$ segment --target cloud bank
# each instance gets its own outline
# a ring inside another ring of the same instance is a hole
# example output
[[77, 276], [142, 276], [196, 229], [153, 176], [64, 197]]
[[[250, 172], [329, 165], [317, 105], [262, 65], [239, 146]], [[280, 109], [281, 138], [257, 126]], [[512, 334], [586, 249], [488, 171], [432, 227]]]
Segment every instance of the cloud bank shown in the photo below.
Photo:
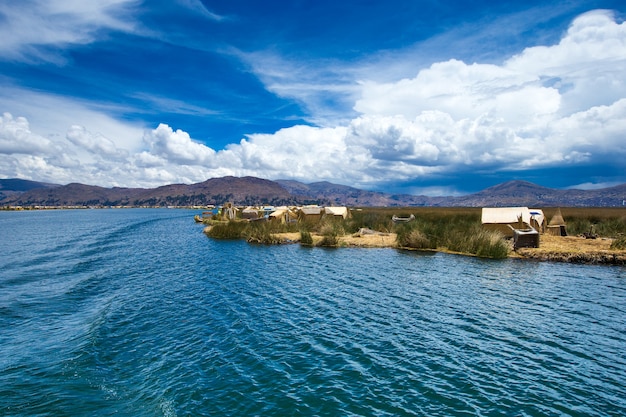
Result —
[[223, 175], [252, 175], [270, 179], [289, 178], [308, 182], [324, 180], [373, 189], [395, 182], [426, 182], [426, 179], [483, 172], [535, 170], [593, 165], [612, 166], [620, 181], [626, 181], [624, 163], [626, 156], [626, 22], [619, 23], [609, 11], [593, 11], [575, 19], [558, 44], [530, 47], [499, 65], [463, 62], [459, 60], [436, 62], [413, 77], [385, 83], [365, 80], [350, 87], [360, 92], [353, 108], [359, 116], [339, 126], [294, 126], [269, 134], [252, 134], [220, 150], [211, 149], [182, 130], [164, 124], [146, 129], [141, 136], [121, 142], [117, 135], [78, 124], [68, 126], [65, 135], [49, 136], [33, 131], [26, 117], [4, 113], [0, 123], [0, 170], [5, 176], [64, 183], [76, 181], [107, 186], [137, 186], [148, 187], [177, 182], [191, 183]]

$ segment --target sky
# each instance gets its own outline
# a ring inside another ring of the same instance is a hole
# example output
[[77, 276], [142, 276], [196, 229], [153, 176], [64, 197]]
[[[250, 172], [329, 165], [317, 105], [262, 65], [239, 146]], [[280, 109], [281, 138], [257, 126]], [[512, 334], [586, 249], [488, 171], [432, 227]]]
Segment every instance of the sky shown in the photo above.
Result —
[[349, 0], [231, 1], [181, 0], [0, 0], [0, 178], [17, 178], [61, 184], [76, 182], [107, 187], [153, 187], [175, 183], [195, 183], [226, 175], [296, 180], [306, 183], [325, 181], [370, 190], [421, 195], [464, 195], [510, 180], [526, 180], [546, 187], [592, 189], [626, 183], [626, 6], [622, 0], [520, 1]]

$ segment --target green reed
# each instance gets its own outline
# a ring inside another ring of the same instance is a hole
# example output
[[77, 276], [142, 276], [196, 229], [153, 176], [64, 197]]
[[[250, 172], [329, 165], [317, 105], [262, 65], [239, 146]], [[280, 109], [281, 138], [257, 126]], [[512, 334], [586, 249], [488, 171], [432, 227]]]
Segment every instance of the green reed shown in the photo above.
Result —
[[502, 235], [496, 232], [484, 230], [481, 225], [479, 216], [475, 213], [448, 212], [428, 213], [424, 215], [418, 215], [414, 221], [396, 225], [397, 241], [400, 247], [419, 249], [435, 249], [444, 248], [451, 251], [498, 259], [507, 257], [509, 252], [509, 245]]

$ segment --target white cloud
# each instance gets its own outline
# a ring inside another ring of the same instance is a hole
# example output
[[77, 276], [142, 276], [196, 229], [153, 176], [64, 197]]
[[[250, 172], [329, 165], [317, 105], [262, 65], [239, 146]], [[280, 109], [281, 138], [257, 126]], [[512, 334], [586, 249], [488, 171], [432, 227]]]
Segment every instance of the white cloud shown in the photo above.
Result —
[[18, 2], [0, 2], [0, 13], [3, 17], [3, 21], [0, 27], [0, 56], [17, 60], [26, 60], [37, 59], [50, 60], [58, 62], [60, 58], [46, 48], [51, 46], [85, 44], [93, 41], [102, 29], [125, 31], [133, 31], [133, 23], [128, 19], [130, 7], [137, 3], [137, 0], [103, 0], [81, 1], [53, 0], [22, 0]]
[[192, 141], [188, 133], [180, 130], [174, 131], [168, 126], [164, 124], [160, 124], [157, 128], [144, 134], [144, 140], [149, 146], [153, 154], [160, 157], [169, 162], [185, 165], [195, 165], [210, 164], [215, 153], [212, 149], [198, 142]]
[[25, 117], [19, 117], [15, 118], [9, 113], [5, 112], [0, 120], [0, 153], [9, 155], [18, 153], [40, 155], [44, 153], [49, 149], [51, 144], [49, 140], [43, 137], [32, 134], [28, 121]]
[[550, 83], [559, 90], [561, 101], [560, 114], [565, 115], [585, 110], [593, 106], [610, 104], [626, 96], [626, 32], [626, 23], [617, 23], [611, 12], [601, 10], [587, 13], [576, 18], [558, 45], [527, 48], [520, 54], [509, 59], [504, 66], [512, 71], [535, 75]]
[[512, 71], [505, 67], [486, 64], [473, 64], [469, 65], [457, 60], [452, 60], [436, 64], [421, 72], [413, 79], [403, 79], [398, 82], [381, 84], [370, 82], [364, 82], [362, 98], [356, 102], [355, 109], [363, 114], [392, 116], [399, 115], [412, 119], [425, 111], [436, 110], [447, 113], [456, 120], [465, 119], [475, 119], [486, 114], [502, 118], [512, 125], [519, 126], [541, 121], [558, 110], [560, 102], [559, 92], [555, 88], [541, 86], [540, 75]]
[[69, 128], [74, 125], [83, 126], [93, 132], [106, 137], [119, 149], [125, 149], [131, 152], [141, 149], [143, 145], [141, 136], [145, 127], [118, 120], [106, 114], [108, 112], [119, 112], [125, 110], [107, 108], [106, 112], [88, 102], [83, 102], [66, 97], [38, 92], [16, 87], [2, 87], [2, 94], [0, 94], [0, 112], [9, 111], [13, 115], [27, 119], [30, 125], [37, 126], [37, 131], [46, 131], [40, 135], [49, 139], [60, 135], [64, 136]]
[[242, 60], [261, 81], [267, 90], [280, 97], [295, 101], [302, 106], [308, 116], [308, 121], [314, 124], [327, 126], [347, 122], [346, 114], [352, 114], [351, 107], [358, 96], [359, 90], [358, 86], [353, 80], [354, 71], [344, 63], [331, 60], [294, 61], [281, 56], [274, 51], [268, 51], [248, 53], [231, 48], [230, 53]]
[[123, 149], [118, 149], [112, 140], [111, 140], [99, 133], [93, 134], [85, 129], [83, 126], [73, 125], [69, 129], [66, 135], [67, 138], [71, 143], [80, 148], [95, 155], [105, 156], [117, 159], [124, 159], [127, 155], [127, 151]]
[[567, 187], [568, 189], [589, 190], [593, 190], [612, 187], [617, 186], [623, 184], [620, 182], [608, 182], [592, 183], [588, 182], [586, 183], [578, 184], [571, 186]]
[[[154, 186], [175, 182], [196, 182], [223, 175], [253, 175], [271, 179], [292, 178], [307, 182], [325, 180], [362, 187], [454, 174], [458, 172], [539, 169], [605, 161], [619, 167], [626, 158], [624, 135], [626, 126], [626, 23], [617, 24], [608, 12], [593, 12], [577, 18], [558, 44], [529, 48], [499, 65], [474, 63], [451, 60], [435, 63], [420, 71], [413, 77], [385, 83], [366, 81], [361, 84], [361, 98], [353, 103], [360, 116], [338, 126], [296, 126], [268, 134], [252, 134], [222, 150], [215, 150], [194, 139], [186, 132], [164, 124], [144, 131], [138, 127], [118, 122], [82, 105], [51, 97], [32, 94], [16, 117], [4, 114], [0, 128], [0, 165], [3, 175], [57, 182], [78, 181], [97, 185]], [[36, 126], [55, 126], [56, 134], [45, 134], [32, 132], [28, 120], [37, 120]], [[282, 72], [272, 73], [272, 66], [267, 69], [268, 80], [286, 77]], [[0, 98], [2, 108], [17, 108], [10, 98]], [[281, 84], [274, 91], [289, 96], [287, 85]], [[313, 90], [312, 84], [302, 88]]]
[[224, 19], [224, 17], [217, 14], [211, 11], [199, 0], [177, 0], [181, 5], [211, 20], [220, 21]]

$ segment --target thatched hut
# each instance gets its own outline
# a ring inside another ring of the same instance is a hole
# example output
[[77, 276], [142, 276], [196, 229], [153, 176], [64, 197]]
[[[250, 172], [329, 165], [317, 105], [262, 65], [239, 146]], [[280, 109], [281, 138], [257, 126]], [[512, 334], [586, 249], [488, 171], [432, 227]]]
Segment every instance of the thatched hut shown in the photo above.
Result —
[[560, 236], [567, 236], [566, 225], [560, 210], [558, 208], [556, 212], [553, 216], [548, 224], [547, 229], [547, 233], [551, 235]]
[[340, 217], [344, 219], [346, 219], [350, 217], [350, 213], [347, 207], [325, 207], [324, 212], [326, 216]]
[[514, 230], [525, 230], [531, 228], [531, 215], [529, 209], [526, 207], [499, 207], [495, 208], [483, 208], [482, 210], [481, 221], [484, 228], [488, 230], [498, 231], [506, 237], [512, 238], [514, 235]]
[[309, 206], [304, 206], [299, 209], [298, 214], [298, 220], [305, 222], [318, 222], [321, 218], [324, 212], [324, 208], [316, 205], [307, 205]]
[[268, 218], [270, 221], [282, 223], [293, 223], [298, 221], [298, 215], [293, 211], [287, 207], [278, 207], [270, 214], [269, 214]]
[[263, 216], [263, 211], [257, 207], [246, 207], [246, 208], [242, 210], [242, 218], [250, 220], [254, 220], [258, 219]]

